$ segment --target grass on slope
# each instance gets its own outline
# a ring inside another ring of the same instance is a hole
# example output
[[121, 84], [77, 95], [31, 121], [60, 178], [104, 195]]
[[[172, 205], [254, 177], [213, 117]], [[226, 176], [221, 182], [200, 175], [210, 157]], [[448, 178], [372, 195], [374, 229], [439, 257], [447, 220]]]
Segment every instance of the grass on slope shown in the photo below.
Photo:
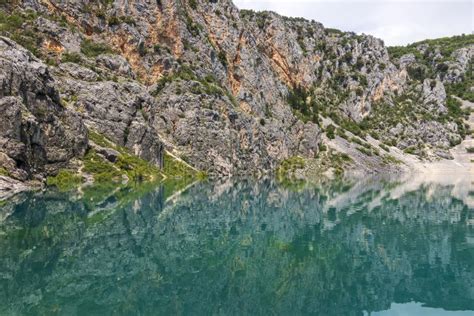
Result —
[[440, 51], [443, 56], [448, 57], [456, 50], [463, 47], [474, 44], [474, 34], [467, 35], [461, 35], [457, 36], [447, 37], [436, 39], [430, 39], [418, 42], [413, 43], [405, 46], [393, 46], [387, 48], [391, 57], [392, 58], [396, 59], [406, 54], [413, 53], [417, 58], [422, 58], [421, 53], [417, 50], [417, 46], [424, 44], [428, 45], [432, 48], [437, 47]]
[[[116, 150], [119, 154], [116, 162], [112, 163], [94, 150], [90, 149], [83, 158], [83, 172], [93, 177], [95, 185], [100, 185], [103, 190], [109, 190], [117, 184], [122, 183], [127, 179], [131, 183], [142, 182], [152, 182], [162, 180], [167, 178], [176, 179], [201, 179], [206, 177], [205, 173], [198, 171], [167, 153], [164, 156], [164, 166], [163, 170], [148, 162], [130, 153], [128, 149], [115, 144], [102, 135], [93, 131], [89, 131], [89, 138], [96, 144], [102, 147], [109, 148]], [[62, 190], [69, 190], [83, 183], [83, 180], [81, 175], [71, 170], [61, 170], [56, 176], [48, 177], [47, 182], [48, 185], [55, 186]]]

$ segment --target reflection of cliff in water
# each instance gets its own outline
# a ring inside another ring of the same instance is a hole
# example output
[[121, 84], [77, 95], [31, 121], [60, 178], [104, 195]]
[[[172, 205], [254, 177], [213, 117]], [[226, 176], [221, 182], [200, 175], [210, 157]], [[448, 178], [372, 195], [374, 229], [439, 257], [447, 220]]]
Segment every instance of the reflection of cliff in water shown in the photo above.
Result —
[[190, 188], [178, 197], [167, 199], [160, 187], [138, 199], [125, 203], [112, 200], [93, 210], [83, 200], [72, 201], [58, 194], [24, 197], [8, 210], [9, 215], [0, 225], [0, 295], [3, 299], [0, 312], [83, 314], [274, 314], [360, 315], [363, 311], [386, 310], [392, 302], [420, 301], [430, 306], [453, 310], [474, 310], [474, 227], [469, 224], [473, 217], [473, 210], [451, 195], [449, 186], [422, 186], [395, 199], [389, 197], [394, 183], [373, 182], [362, 185], [338, 183], [322, 187], [309, 187], [296, 191], [278, 186], [270, 181], [255, 183], [242, 181], [237, 183], [199, 184]]

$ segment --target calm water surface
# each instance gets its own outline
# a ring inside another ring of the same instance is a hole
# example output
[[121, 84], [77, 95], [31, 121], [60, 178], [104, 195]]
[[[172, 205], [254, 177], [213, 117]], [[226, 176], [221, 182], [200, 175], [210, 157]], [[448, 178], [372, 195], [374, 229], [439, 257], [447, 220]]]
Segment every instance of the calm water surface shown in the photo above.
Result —
[[371, 180], [288, 187], [280, 185], [271, 180], [197, 183], [191, 187], [159, 185], [142, 188], [123, 188], [114, 192], [98, 189], [75, 194], [54, 192], [34, 193], [18, 196], [9, 202], [0, 204], [0, 315], [384, 315], [474, 315], [474, 195], [471, 181], [449, 184]]

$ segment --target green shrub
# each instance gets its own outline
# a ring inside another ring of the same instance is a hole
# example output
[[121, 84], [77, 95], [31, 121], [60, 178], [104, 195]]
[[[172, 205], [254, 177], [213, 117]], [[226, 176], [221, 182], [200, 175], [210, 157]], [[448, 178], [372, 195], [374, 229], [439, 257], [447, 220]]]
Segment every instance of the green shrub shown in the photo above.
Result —
[[365, 146], [365, 144], [362, 140], [357, 137], [351, 137], [350, 140], [352, 142], [362, 146]]
[[82, 177], [79, 175], [70, 170], [69, 170], [64, 169], [60, 170], [56, 176], [52, 176], [48, 177], [46, 182], [48, 186], [53, 186], [57, 187], [60, 191], [68, 191], [78, 186], [82, 183]]
[[197, 176], [198, 173], [193, 169], [189, 167], [184, 163], [180, 161], [173, 158], [170, 154], [166, 153], [165, 153], [164, 157], [164, 161], [163, 165], [164, 165], [163, 171], [165, 175], [172, 177], [184, 178], [193, 177]]
[[37, 14], [31, 11], [21, 12], [14, 11], [10, 13], [8, 12], [0, 11], [0, 35], [7, 36], [20, 45], [24, 47], [32, 53], [37, 56], [39, 55], [38, 47], [42, 39], [39, 34], [34, 29], [33, 21], [37, 18]]
[[342, 119], [338, 120], [340, 121], [339, 123], [342, 128], [349, 131], [355, 135], [356, 135], [363, 138], [365, 137], [365, 134], [357, 123], [349, 119]]
[[129, 179], [136, 181], [152, 180], [158, 176], [159, 172], [158, 168], [146, 161], [134, 155], [126, 153], [122, 153], [115, 164], [118, 168], [126, 172]]
[[407, 69], [407, 71], [411, 79], [423, 82], [427, 75], [425, 70], [424, 67], [420, 66], [409, 66]]
[[344, 56], [343, 55], [343, 60], [348, 64], [350, 64], [353, 58], [352, 53], [350, 52], [346, 52]]
[[358, 71], [362, 70], [362, 69], [365, 65], [363, 60], [362, 57], [359, 56], [357, 59], [355, 66], [357, 70], [360, 70]]
[[192, 36], [197, 37], [200, 33], [203, 27], [199, 24], [194, 22], [190, 16], [186, 16], [186, 25], [187, 29], [191, 34]]
[[371, 133], [370, 131], [370, 136], [375, 139], [378, 140], [380, 139], [380, 137], [378, 133], [374, 131], [372, 131]]
[[312, 91], [304, 88], [298, 85], [291, 90], [290, 90], [287, 96], [287, 101], [293, 111], [294, 115], [298, 117], [301, 121], [306, 122], [310, 121], [317, 124], [319, 123], [319, 108], [315, 98]]
[[376, 156], [380, 156], [380, 152], [377, 148], [370, 146], [372, 153], [376, 155]]
[[418, 58], [416, 59], [421, 59], [421, 55], [416, 48], [418, 46], [421, 44], [428, 44], [430, 48], [435, 47], [439, 49], [442, 55], [446, 57], [451, 55], [454, 51], [460, 48], [468, 46], [474, 43], [474, 34], [467, 35], [463, 34], [457, 36], [447, 37], [429, 40], [425, 40], [420, 42], [413, 43], [409, 45], [405, 46], [388, 47], [389, 54], [393, 58], [398, 58], [405, 54], [412, 53]]
[[351, 162], [352, 160], [352, 158], [348, 155], [344, 153], [342, 153], [339, 155], [341, 159], [342, 160], [346, 162]]
[[72, 53], [64, 52], [61, 57], [61, 62], [65, 63], [68, 62], [79, 64], [81, 63], [82, 59], [80, 54], [72, 52]]
[[219, 61], [223, 64], [221, 65], [227, 66], [228, 62], [227, 63], [227, 58], [225, 53], [222, 49], [218, 54], [218, 57]]
[[85, 155], [84, 160], [84, 167], [83, 171], [92, 175], [93, 175], [95, 182], [121, 182], [123, 173], [111, 163], [100, 156], [93, 150], [89, 150], [89, 152]]
[[197, 8], [197, 4], [196, 0], [189, 0], [189, 6], [194, 10], [198, 9]]
[[335, 137], [335, 126], [331, 124], [328, 126], [327, 126], [326, 130], [326, 134], [329, 139], [334, 139]]
[[402, 164], [403, 162], [397, 159], [391, 155], [387, 155], [383, 156], [383, 162], [386, 164], [392, 165], [397, 164]]
[[338, 128], [336, 132], [337, 135], [342, 138], [346, 140], [349, 140], [349, 138], [343, 129], [339, 128]]
[[166, 85], [174, 80], [173, 76], [167, 75], [165, 75], [158, 80], [155, 90], [150, 93], [154, 96], [158, 96], [161, 92], [166, 86]]
[[326, 28], [325, 31], [326, 34], [331, 35], [342, 35], [344, 34], [341, 30], [333, 28]]
[[267, 19], [268, 15], [268, 13], [266, 12], [258, 12], [256, 13], [257, 19], [257, 25], [259, 28], [259, 29], [263, 30], [266, 24]]
[[457, 96], [462, 99], [474, 102], [474, 93], [471, 89], [474, 85], [474, 73], [472, 70], [474, 67], [474, 60], [471, 60], [468, 66], [468, 70], [465, 75], [463, 80], [458, 83], [449, 84], [445, 84], [446, 90], [448, 94]]
[[160, 171], [156, 166], [130, 153], [128, 149], [120, 146], [116, 145], [102, 135], [93, 131], [89, 131], [89, 138], [95, 143], [100, 146], [117, 150], [120, 154], [117, 160], [114, 164], [107, 161], [91, 150], [85, 157], [85, 166], [84, 171], [93, 174], [95, 179], [97, 175], [99, 181], [115, 181], [121, 178], [122, 175], [126, 175], [130, 179], [136, 181], [148, 180], [149, 181], [157, 179], [163, 174], [167, 177], [171, 178], [194, 177], [198, 176], [199, 172], [191, 168], [184, 163], [176, 159], [166, 152], [164, 155], [163, 170]]
[[0, 167], [0, 175], [3, 176], [10, 176], [9, 172], [4, 168], [2, 167]]
[[383, 149], [384, 151], [389, 152], [390, 152], [390, 151], [389, 147], [388, 147], [383, 144], [379, 144], [379, 147]]
[[357, 147], [356, 149], [362, 153], [368, 156], [372, 156], [373, 155], [372, 151], [369, 150], [369, 149], [362, 147]]
[[81, 51], [85, 56], [90, 57], [96, 57], [102, 54], [113, 53], [114, 51], [107, 45], [103, 43], [96, 43], [89, 39], [86, 39], [82, 41], [81, 46]]
[[137, 50], [139, 54], [141, 57], [145, 56], [148, 52], [148, 50], [144, 42], [140, 42], [137, 46]]
[[448, 115], [453, 118], [455, 119], [463, 117], [465, 113], [462, 109], [462, 103], [458, 100], [450, 96], [449, 95], [446, 101], [446, 105], [448, 109]]
[[384, 140], [383, 143], [388, 146], [395, 147], [397, 146], [397, 140], [395, 139], [386, 139], [388, 140]]
[[305, 160], [301, 157], [295, 156], [284, 160], [280, 163], [280, 165], [277, 170], [277, 177], [279, 181], [290, 181], [294, 180], [293, 177], [294, 172], [305, 167]]
[[112, 16], [110, 18], [109, 16], [108, 22], [107, 20], [109, 26], [113, 26], [123, 24], [121, 23], [125, 23], [131, 25], [135, 25], [136, 23], [132, 16]]

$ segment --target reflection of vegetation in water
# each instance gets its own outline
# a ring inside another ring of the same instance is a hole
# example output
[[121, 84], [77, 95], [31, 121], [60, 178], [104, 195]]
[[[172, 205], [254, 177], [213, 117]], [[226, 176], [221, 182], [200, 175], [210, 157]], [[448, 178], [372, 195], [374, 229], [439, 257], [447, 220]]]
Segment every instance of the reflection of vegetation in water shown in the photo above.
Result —
[[449, 195], [453, 188], [425, 187], [395, 199], [388, 197], [393, 184], [380, 182], [348, 183], [341, 181], [315, 186], [308, 185], [298, 192], [287, 189], [272, 182], [199, 183], [167, 203], [168, 197], [188, 186], [187, 182], [171, 181], [170, 185], [126, 186], [89, 204], [85, 199], [70, 198], [69, 194], [48, 192], [44, 197], [34, 193], [19, 199], [9, 217], [0, 224], [0, 271], [9, 278], [0, 278], [0, 295], [8, 303], [0, 305], [0, 313], [37, 314], [55, 305], [62, 312], [73, 310], [86, 314], [271, 314], [345, 315], [387, 309], [392, 302], [418, 301], [452, 310], [474, 310], [474, 300], [469, 289], [474, 276], [474, 248], [465, 242], [474, 236], [474, 228], [466, 224], [473, 211]]
[[160, 188], [163, 192], [163, 198], [165, 199], [173, 194], [182, 190], [196, 181], [192, 178], [171, 178], [171, 179], [151, 181], [139, 181], [123, 183], [113, 183], [109, 181], [104, 182], [82, 187], [80, 196], [82, 200], [91, 210], [96, 208], [96, 206], [109, 202], [113, 202], [121, 206], [131, 203], [138, 200], [145, 195]]

